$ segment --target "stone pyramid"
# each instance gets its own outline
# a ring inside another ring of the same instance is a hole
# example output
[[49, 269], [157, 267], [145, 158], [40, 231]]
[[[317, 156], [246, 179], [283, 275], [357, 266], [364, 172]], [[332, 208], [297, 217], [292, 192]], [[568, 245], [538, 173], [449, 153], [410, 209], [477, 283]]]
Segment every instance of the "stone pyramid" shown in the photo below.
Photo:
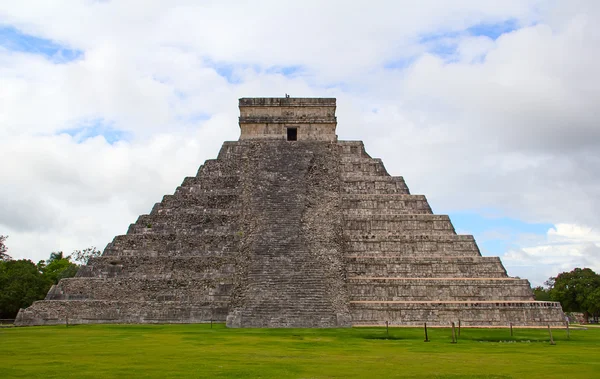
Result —
[[411, 195], [402, 177], [389, 176], [381, 160], [369, 157], [360, 141], [337, 141], [334, 98], [285, 98], [243, 98], [239, 100], [241, 137], [237, 142], [225, 142], [216, 160], [207, 160], [195, 177], [187, 177], [173, 195], [167, 195], [146, 215], [140, 216], [125, 235], [115, 237], [99, 258], [93, 258], [72, 279], [63, 279], [50, 290], [46, 298], [19, 312], [16, 325], [38, 325], [68, 323], [195, 323], [225, 320], [230, 327], [343, 327], [355, 325], [423, 325], [445, 325], [458, 320], [465, 326], [564, 325], [564, 316], [559, 303], [534, 301], [528, 280], [509, 277], [498, 257], [482, 257], [472, 235], [457, 235], [448, 216], [434, 215], [424, 195]]

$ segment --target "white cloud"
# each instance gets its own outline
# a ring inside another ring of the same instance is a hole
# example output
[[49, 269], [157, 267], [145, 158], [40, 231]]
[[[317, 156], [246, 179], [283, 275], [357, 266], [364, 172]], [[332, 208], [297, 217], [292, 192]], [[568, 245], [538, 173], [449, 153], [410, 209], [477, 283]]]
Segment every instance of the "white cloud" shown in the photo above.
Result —
[[[404, 175], [414, 193], [426, 193], [435, 211], [495, 208], [512, 218], [557, 225], [557, 233], [565, 239], [564, 224], [600, 227], [600, 129], [597, 125], [600, 83], [596, 62], [600, 60], [600, 12], [596, 1], [521, 1], [485, 2], [470, 0], [443, 2], [430, 0], [418, 2], [304, 2], [299, 5], [277, 2], [180, 1], [58, 2], [6, 2], [0, 6], [0, 24], [11, 25], [26, 33], [83, 51], [81, 59], [59, 65], [43, 56], [0, 49], [0, 234], [10, 234], [8, 245], [14, 257], [46, 258], [51, 250], [72, 250], [93, 244], [102, 247], [116, 234], [122, 234], [139, 213], [147, 213], [163, 194], [172, 193], [185, 175], [193, 175], [206, 158], [214, 158], [223, 140], [237, 140], [237, 98], [245, 96], [334, 96], [338, 98], [338, 133], [341, 139], [364, 139], [369, 153], [383, 158], [391, 174]], [[115, 129], [126, 132], [130, 139], [110, 145], [100, 136], [82, 141], [59, 132], [74, 129], [94, 120], [103, 120]], [[565, 257], [560, 265], [579, 264], [578, 256], [596, 258], [587, 231], [560, 248], [551, 239], [552, 254]], [[495, 39], [468, 34], [467, 27], [508, 22], [517, 29]], [[292, 77], [271, 71], [269, 67], [301, 67]], [[456, 48], [436, 56], [437, 37]], [[545, 254], [534, 249], [539, 244], [522, 254]], [[235, 81], [223, 76], [227, 70]]]
[[559, 272], [570, 271], [576, 267], [588, 267], [600, 273], [600, 232], [588, 226], [569, 224], [558, 224], [553, 228], [549, 229], [545, 238], [530, 242], [519, 249], [511, 249], [504, 255], [503, 260], [511, 272], [529, 274], [529, 278], [534, 284], [539, 285], [552, 276], [556, 276]]

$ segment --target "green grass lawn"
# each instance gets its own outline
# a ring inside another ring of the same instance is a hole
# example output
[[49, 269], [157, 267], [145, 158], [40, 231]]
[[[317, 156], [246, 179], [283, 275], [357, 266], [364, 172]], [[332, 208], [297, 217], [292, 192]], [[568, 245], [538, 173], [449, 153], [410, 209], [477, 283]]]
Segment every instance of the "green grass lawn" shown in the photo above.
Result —
[[458, 344], [451, 344], [451, 329], [429, 329], [430, 343], [423, 343], [423, 329], [403, 328], [390, 328], [388, 336], [384, 328], [326, 329], [226, 329], [223, 324], [203, 325], [100, 325], [12, 328], [0, 328], [0, 378], [130, 378], [188, 378], [193, 377], [230, 378], [391, 378], [395, 377], [432, 378], [600, 378], [600, 329], [572, 330], [568, 340], [564, 330], [552, 330], [557, 345], [550, 346], [547, 329], [515, 329], [511, 339], [509, 329], [462, 329]]

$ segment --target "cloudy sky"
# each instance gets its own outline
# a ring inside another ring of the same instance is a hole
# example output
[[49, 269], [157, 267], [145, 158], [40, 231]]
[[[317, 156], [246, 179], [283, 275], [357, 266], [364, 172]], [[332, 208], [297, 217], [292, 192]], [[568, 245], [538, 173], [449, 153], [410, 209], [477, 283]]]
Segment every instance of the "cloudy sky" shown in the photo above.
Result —
[[132, 1], [0, 1], [0, 235], [10, 235], [7, 244], [13, 258], [46, 259], [51, 251], [103, 247], [167, 194], [172, 193], [185, 176], [193, 176], [205, 159], [215, 158], [223, 141], [238, 139], [238, 97], [316, 96], [338, 98], [338, 134], [341, 139], [362, 139], [371, 156], [382, 158], [390, 174], [404, 176], [413, 194], [426, 194], [435, 213], [450, 214], [458, 233], [474, 234], [484, 255], [501, 255], [510, 275], [529, 278], [535, 285], [562, 271], [584, 266], [600, 269], [600, 2], [572, 0], [336, 1]]

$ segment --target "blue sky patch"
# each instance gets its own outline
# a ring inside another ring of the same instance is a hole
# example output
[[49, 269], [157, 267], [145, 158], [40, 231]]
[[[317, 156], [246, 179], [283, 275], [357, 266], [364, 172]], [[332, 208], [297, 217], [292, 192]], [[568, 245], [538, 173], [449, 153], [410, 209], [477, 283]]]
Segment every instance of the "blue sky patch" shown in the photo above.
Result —
[[239, 84], [243, 81], [238, 71], [248, 69], [246, 68], [251, 68], [258, 72], [260, 68], [256, 65], [240, 64], [229, 63], [223, 62], [216, 62], [208, 58], [204, 58], [204, 64], [209, 67], [215, 70], [218, 75], [226, 79], [228, 83], [235, 84]]
[[[426, 51], [443, 59], [448, 63], [454, 62], [458, 60], [457, 53], [458, 43], [461, 38], [466, 36], [485, 37], [495, 40], [503, 34], [511, 32], [519, 28], [518, 20], [510, 19], [501, 22], [493, 23], [480, 23], [459, 31], [455, 30], [441, 31], [425, 34], [419, 37], [417, 43], [425, 47]], [[406, 68], [411, 62], [406, 59], [388, 62], [384, 67], [389, 69]], [[479, 63], [483, 61], [483, 57], [479, 57], [472, 63]]]
[[384, 64], [384, 68], [387, 69], [403, 69], [407, 68], [413, 63], [417, 60], [415, 56], [411, 57], [406, 57], [389, 61]]
[[498, 38], [503, 34], [511, 32], [518, 29], [519, 26], [516, 20], [512, 19], [503, 22], [490, 24], [488, 23], [483, 23], [472, 26], [467, 29], [467, 34], [474, 36], [484, 36], [494, 40]]
[[448, 62], [456, 61], [457, 48], [458, 46], [458, 38], [460, 37], [461, 33], [454, 31], [449, 31], [442, 33], [433, 33], [421, 36], [418, 41], [419, 44], [424, 46], [428, 53], [438, 56]]
[[454, 61], [456, 57], [458, 45], [456, 40], [450, 39], [441, 39], [435, 43], [432, 43], [429, 49], [428, 48], [429, 53], [433, 54], [443, 59], [447, 62]]
[[224, 64], [215, 64], [211, 66], [221, 77], [225, 78], [228, 82], [233, 84], [237, 84], [241, 83], [241, 78], [235, 74], [235, 68], [233, 64]]
[[205, 59], [205, 64], [209, 67], [213, 68], [218, 75], [226, 79], [230, 84], [238, 84], [242, 82], [242, 78], [239, 74], [239, 71], [250, 69], [257, 73], [278, 74], [288, 77], [293, 77], [303, 73], [305, 69], [302, 65], [280, 66], [273, 66], [265, 68], [255, 64], [215, 62], [209, 59]]
[[458, 234], [470, 234], [474, 235], [483, 255], [502, 256], [510, 247], [516, 247], [518, 242], [525, 236], [538, 236], [541, 238], [545, 236], [548, 230], [555, 225], [547, 223], [529, 223], [516, 219], [505, 217], [499, 217], [489, 216], [489, 214], [498, 214], [498, 212], [492, 210], [479, 213], [473, 212], [457, 212], [449, 214], [452, 222]]
[[88, 139], [101, 136], [110, 144], [129, 139], [129, 133], [118, 129], [114, 128], [112, 122], [108, 122], [100, 117], [83, 123], [78, 127], [59, 131], [57, 134], [67, 134], [71, 136], [80, 143]]
[[0, 46], [10, 51], [20, 52], [41, 55], [55, 63], [66, 63], [78, 59], [83, 55], [83, 51], [71, 48], [58, 44], [51, 40], [46, 39], [23, 33], [15, 28], [10, 26], [0, 26]]
[[186, 115], [178, 116], [177, 118], [179, 121], [196, 124], [201, 123], [210, 119], [211, 115], [207, 113], [199, 112], [198, 113], [194, 113]]
[[304, 71], [303, 67], [299, 65], [294, 65], [292, 66], [273, 66], [266, 69], [265, 72], [268, 74], [280, 74], [287, 77], [291, 77], [296, 76]]

